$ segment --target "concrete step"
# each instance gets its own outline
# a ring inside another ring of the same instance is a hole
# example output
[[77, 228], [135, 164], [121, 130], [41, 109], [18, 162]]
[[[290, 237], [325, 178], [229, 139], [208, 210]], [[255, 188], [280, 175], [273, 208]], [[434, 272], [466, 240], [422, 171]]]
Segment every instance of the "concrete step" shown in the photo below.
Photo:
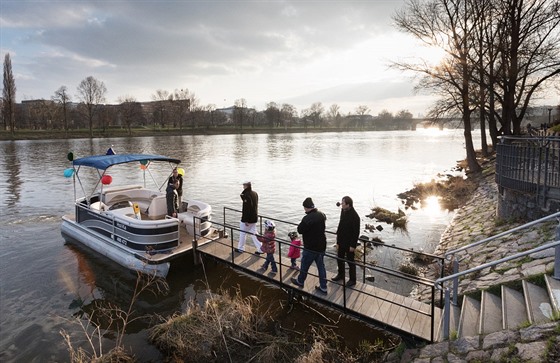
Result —
[[558, 313], [559, 311], [560, 313], [560, 280], [556, 280], [553, 276], [545, 275], [545, 280], [549, 296], [550, 302], [551, 300], [552, 309]]
[[502, 298], [487, 291], [482, 291], [481, 299], [481, 303], [480, 314], [478, 326], [478, 334], [487, 334], [502, 330]]
[[450, 316], [449, 333], [450, 337], [446, 338], [443, 335], [443, 330], [444, 330], [443, 326], [444, 322], [443, 317], [442, 313], [442, 318], [440, 322], [438, 334], [438, 341], [444, 341], [454, 335], [457, 336], [458, 334], [458, 328], [460, 317], [461, 311], [461, 307], [450, 304], [450, 308], [451, 312]]
[[525, 280], [522, 281], [522, 282], [525, 301], [527, 308], [529, 322], [532, 324], [550, 321], [552, 314], [552, 309], [547, 290]]
[[473, 298], [464, 295], [460, 318], [458, 330], [458, 337], [462, 337], [473, 336], [478, 334], [478, 326], [480, 314], [481, 305], [479, 301]]
[[520, 292], [502, 285], [501, 287], [502, 295], [502, 312], [503, 329], [516, 329], [522, 324], [528, 321], [527, 311], [523, 294]]

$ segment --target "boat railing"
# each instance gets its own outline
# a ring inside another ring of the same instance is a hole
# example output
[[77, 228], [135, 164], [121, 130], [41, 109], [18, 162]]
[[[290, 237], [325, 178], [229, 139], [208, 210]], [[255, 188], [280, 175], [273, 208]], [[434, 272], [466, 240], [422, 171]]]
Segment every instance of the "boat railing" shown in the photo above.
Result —
[[[411, 285], [421, 285], [426, 289], [431, 289], [431, 304], [428, 310], [425, 305], [420, 303], [415, 306], [404, 305], [397, 301], [389, 300], [383, 296], [375, 296], [371, 289], [352, 287], [347, 288], [357, 290], [361, 293], [381, 299], [430, 317], [431, 321], [431, 336], [433, 341], [435, 337], [434, 324], [435, 318], [436, 292], [434, 281], [430, 279], [413, 275], [397, 270], [378, 265], [375, 261], [367, 261], [368, 249], [372, 249], [377, 245], [410, 253], [412, 250], [391, 246], [387, 246], [380, 242], [371, 243], [361, 238], [362, 252], [360, 258], [355, 260], [354, 264], [362, 270], [361, 279], [365, 288], [367, 279], [366, 273], [377, 272], [383, 274], [389, 278], [399, 279], [407, 282]], [[223, 238], [213, 240], [210, 242], [223, 244], [231, 250], [232, 262], [235, 266], [236, 240], [234, 236], [238, 236], [240, 231], [239, 224], [234, 225], [233, 222], [228, 222], [227, 212], [241, 213], [241, 211], [230, 207], [223, 207], [224, 222], [211, 221], [213, 228], [222, 231]], [[292, 241], [276, 236], [276, 244], [275, 261], [280, 266], [288, 268], [292, 265], [287, 253]], [[257, 234], [262, 234], [263, 219], [273, 220], [278, 226], [284, 224], [288, 226], [293, 230], [297, 223], [263, 215], [259, 215], [259, 226]], [[350, 262], [329, 252], [325, 252], [325, 265], [337, 265], [339, 261]], [[441, 265], [440, 273], [443, 277], [443, 258], [434, 255], [413, 251], [433, 260]], [[345, 310], [348, 297], [346, 291], [346, 281], [337, 284], [343, 285], [343, 306]], [[195, 239], [206, 238], [195, 231]], [[283, 281], [282, 272], [284, 268], [279, 268], [280, 281]], [[337, 235], [332, 231], [325, 231], [329, 235]], [[306, 249], [302, 246], [297, 248], [302, 251]], [[444, 298], [441, 294], [439, 302]], [[319, 276], [308, 272], [312, 276]], [[200, 219], [196, 217], [192, 219]]]

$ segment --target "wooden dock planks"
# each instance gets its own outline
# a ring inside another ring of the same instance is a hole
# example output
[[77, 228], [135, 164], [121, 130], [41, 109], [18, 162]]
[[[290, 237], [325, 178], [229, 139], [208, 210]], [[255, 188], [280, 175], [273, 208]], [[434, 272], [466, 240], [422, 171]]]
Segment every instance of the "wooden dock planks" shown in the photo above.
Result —
[[[289, 268], [289, 261], [288, 257], [282, 257], [282, 264], [278, 262], [279, 256], [275, 255], [278, 271], [275, 275], [271, 274], [271, 268], [261, 273], [259, 269], [264, 263], [265, 254], [257, 255], [249, 251], [238, 253], [233, 250], [231, 239], [219, 239], [210, 243], [206, 243], [198, 247], [198, 251], [233, 265], [239, 269], [249, 271], [254, 275], [291, 287], [308, 295], [317, 301], [349, 310], [367, 320], [382, 324], [423, 339], [430, 341], [432, 328], [431, 305], [367, 284], [359, 282], [353, 287], [344, 289], [342, 284], [328, 281], [328, 292], [325, 296], [314, 288], [320, 283], [314, 263], [309, 270], [305, 285], [301, 288], [291, 283], [291, 277], [298, 277], [299, 271]], [[434, 329], [439, 325], [442, 309], [435, 307]]]

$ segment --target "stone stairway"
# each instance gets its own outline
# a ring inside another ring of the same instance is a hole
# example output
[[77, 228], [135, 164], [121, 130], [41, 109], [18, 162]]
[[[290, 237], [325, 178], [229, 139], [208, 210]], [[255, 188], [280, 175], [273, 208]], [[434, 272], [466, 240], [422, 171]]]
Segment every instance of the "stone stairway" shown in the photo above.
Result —
[[[450, 338], [459, 338], [480, 335], [484, 335], [506, 329], [515, 329], [527, 324], [531, 325], [550, 321], [558, 316], [560, 312], [560, 280], [556, 280], [551, 276], [544, 274], [546, 289], [525, 280], [521, 280], [522, 292], [504, 285], [500, 286], [499, 295], [485, 290], [481, 291], [479, 298], [464, 295], [461, 307], [451, 305], [450, 326]], [[439, 340], [443, 342], [443, 327], [440, 326]]]

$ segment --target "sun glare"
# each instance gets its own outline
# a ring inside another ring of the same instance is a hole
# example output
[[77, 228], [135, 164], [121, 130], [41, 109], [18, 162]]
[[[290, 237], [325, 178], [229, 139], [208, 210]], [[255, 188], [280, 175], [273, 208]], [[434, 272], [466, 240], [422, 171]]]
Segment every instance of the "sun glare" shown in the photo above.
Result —
[[434, 218], [441, 213], [441, 207], [439, 201], [439, 197], [435, 196], [430, 196], [425, 199], [423, 206], [423, 209], [430, 218]]

